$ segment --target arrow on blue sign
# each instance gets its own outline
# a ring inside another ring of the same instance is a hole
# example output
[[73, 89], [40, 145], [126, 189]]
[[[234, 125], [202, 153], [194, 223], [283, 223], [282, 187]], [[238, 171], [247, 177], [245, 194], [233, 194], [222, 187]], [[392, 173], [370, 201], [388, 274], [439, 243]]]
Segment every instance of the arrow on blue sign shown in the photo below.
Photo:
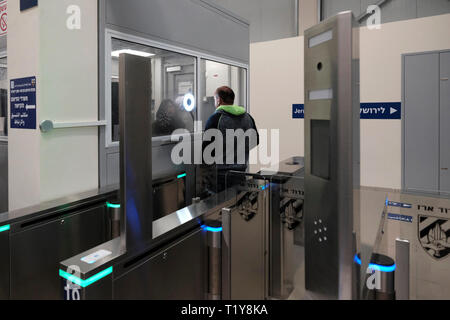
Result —
[[388, 102], [384, 103], [362, 103], [360, 113], [362, 119], [380, 119], [391, 120], [397, 119], [397, 120], [401, 119], [401, 102]]

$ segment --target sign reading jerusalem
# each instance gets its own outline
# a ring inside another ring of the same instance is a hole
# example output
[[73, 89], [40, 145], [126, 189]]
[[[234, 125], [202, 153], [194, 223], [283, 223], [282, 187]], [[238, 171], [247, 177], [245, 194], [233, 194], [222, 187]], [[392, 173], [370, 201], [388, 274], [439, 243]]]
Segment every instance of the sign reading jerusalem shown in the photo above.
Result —
[[23, 78], [11, 80], [10, 85], [10, 100], [11, 104], [10, 125], [11, 129], [36, 129], [36, 77], [26, 77], [28, 78]]

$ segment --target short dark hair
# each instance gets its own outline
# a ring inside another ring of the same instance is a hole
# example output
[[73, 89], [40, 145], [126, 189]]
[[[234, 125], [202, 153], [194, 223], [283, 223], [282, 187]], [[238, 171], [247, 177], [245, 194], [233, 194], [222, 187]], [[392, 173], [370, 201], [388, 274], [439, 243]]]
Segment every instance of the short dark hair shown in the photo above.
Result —
[[226, 86], [219, 87], [216, 91], [217, 94], [225, 104], [233, 104], [235, 99], [235, 95], [234, 91], [230, 88]]

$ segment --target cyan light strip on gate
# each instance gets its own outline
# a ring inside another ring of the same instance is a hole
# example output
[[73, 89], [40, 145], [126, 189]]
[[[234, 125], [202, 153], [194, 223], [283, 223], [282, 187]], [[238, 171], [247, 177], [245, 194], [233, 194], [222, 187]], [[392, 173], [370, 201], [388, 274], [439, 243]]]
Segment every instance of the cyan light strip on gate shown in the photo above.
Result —
[[108, 208], [119, 208], [122, 206], [119, 204], [113, 204], [109, 202], [106, 203], [106, 204]]
[[221, 227], [212, 227], [204, 225], [202, 225], [201, 228], [206, 231], [213, 232], [222, 232], [223, 228]]
[[84, 288], [90, 285], [103, 278], [112, 273], [113, 269], [112, 265], [111, 267], [108, 268], [85, 280], [81, 279], [78, 277], [60, 269], [59, 271], [59, 275], [63, 278], [67, 280]]
[[0, 229], [0, 233], [6, 231], [10, 230], [10, 225], [4, 225], [6, 226], [1, 226]]
[[188, 175], [185, 173], [181, 174], [176, 177], [179, 179], [186, 177]]
[[[385, 266], [372, 263], [370, 263], [368, 267], [370, 269], [379, 271], [384, 272], [391, 272], [395, 271], [396, 267], [396, 266], [395, 262], [392, 266]], [[357, 256], [359, 255], [355, 255], [354, 260], [354, 262], [360, 265], [362, 264], [361, 259]]]

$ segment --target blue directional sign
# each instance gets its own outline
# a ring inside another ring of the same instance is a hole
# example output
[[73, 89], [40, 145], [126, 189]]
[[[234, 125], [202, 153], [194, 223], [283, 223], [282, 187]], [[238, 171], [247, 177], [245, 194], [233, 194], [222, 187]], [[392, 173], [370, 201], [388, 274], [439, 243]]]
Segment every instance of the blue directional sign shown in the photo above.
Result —
[[10, 101], [11, 105], [10, 120], [10, 125], [12, 129], [36, 129], [36, 77], [26, 77], [28, 78], [14, 79], [10, 81]]
[[23, 11], [36, 6], [38, 5], [38, 0], [20, 0], [20, 10]]
[[373, 119], [396, 120], [401, 120], [401, 102], [388, 102], [386, 103], [361, 103], [361, 107], [360, 111], [361, 119]]
[[293, 119], [304, 119], [304, 104], [293, 104], [293, 116], [292, 114]]
[[411, 223], [413, 222], [413, 218], [414, 217], [405, 215], [390, 213], [388, 213], [388, 219], [393, 220], [404, 222], [408, 222]]
[[410, 204], [397, 202], [391, 201], [389, 201], [388, 204], [388, 206], [394, 207], [398, 207], [402, 208], [411, 209], [412, 207], [412, 205]]
[[[372, 119], [395, 120], [401, 120], [401, 102], [387, 102], [385, 103], [361, 103], [360, 108], [360, 119]], [[304, 119], [304, 104], [292, 104], [292, 119]]]

